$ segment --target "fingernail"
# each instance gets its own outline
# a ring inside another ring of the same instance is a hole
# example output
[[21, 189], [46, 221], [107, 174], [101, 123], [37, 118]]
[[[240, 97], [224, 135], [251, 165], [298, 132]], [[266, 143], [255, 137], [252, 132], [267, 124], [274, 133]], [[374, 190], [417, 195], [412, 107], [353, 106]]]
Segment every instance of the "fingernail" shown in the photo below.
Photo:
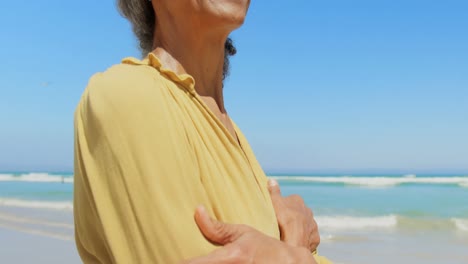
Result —
[[206, 210], [204, 206], [203, 205], [199, 205], [198, 207], [197, 205], [197, 210], [202, 213], [206, 212]]
[[268, 182], [268, 184], [270, 187], [274, 187], [278, 185], [278, 182], [275, 180], [274, 179], [270, 179]]

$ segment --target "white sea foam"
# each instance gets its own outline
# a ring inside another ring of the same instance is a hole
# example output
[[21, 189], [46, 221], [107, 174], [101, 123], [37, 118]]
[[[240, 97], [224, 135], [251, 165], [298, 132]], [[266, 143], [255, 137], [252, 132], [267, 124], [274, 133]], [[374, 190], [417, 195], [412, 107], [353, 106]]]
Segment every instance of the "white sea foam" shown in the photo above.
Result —
[[455, 225], [458, 230], [464, 231], [468, 231], [468, 219], [452, 218], [451, 220]]
[[345, 230], [347, 231], [352, 230], [380, 230], [384, 229], [386, 230], [390, 229], [415, 230], [413, 229], [422, 230], [454, 230], [454, 229], [465, 232], [468, 232], [468, 218], [436, 219], [414, 218], [396, 215], [387, 215], [385, 216], [366, 217], [352, 216], [319, 216], [315, 217], [320, 229], [328, 231]]
[[337, 177], [324, 177], [292, 176], [276, 176], [272, 178], [282, 181], [293, 181], [302, 182], [321, 183], [340, 184], [373, 187], [389, 187], [404, 184], [434, 184], [449, 185], [447, 184], [459, 185], [463, 187], [468, 187], [468, 176], [460, 177], [417, 177], [413, 175], [401, 177], [353, 177], [349, 176]]
[[344, 229], [348, 230], [363, 229], [384, 229], [393, 228], [397, 226], [398, 222], [398, 217], [395, 215], [390, 215], [386, 216], [366, 217], [339, 216], [319, 216], [315, 218], [319, 227], [325, 229]]
[[55, 202], [47, 201], [23, 200], [15, 199], [10, 199], [0, 198], [0, 206], [11, 207], [30, 208], [39, 209], [60, 210], [64, 210], [69, 211], [73, 210], [73, 203], [70, 201], [59, 201]]
[[29, 173], [27, 174], [16, 175], [12, 174], [0, 174], [0, 181], [7, 182], [52, 182], [69, 183], [73, 183], [73, 177], [61, 175], [53, 175], [46, 173]]

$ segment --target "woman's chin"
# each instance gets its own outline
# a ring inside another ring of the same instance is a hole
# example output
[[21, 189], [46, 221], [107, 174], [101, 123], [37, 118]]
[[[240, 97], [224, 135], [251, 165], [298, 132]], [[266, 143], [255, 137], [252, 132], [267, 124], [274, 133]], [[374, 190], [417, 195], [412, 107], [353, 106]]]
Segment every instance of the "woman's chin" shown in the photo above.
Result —
[[237, 28], [241, 26], [244, 22], [250, 4], [250, 0], [220, 0], [215, 2], [212, 2], [212, 6], [210, 6], [210, 13], [218, 18], [219, 22], [220, 23], [232, 25], [232, 27]]

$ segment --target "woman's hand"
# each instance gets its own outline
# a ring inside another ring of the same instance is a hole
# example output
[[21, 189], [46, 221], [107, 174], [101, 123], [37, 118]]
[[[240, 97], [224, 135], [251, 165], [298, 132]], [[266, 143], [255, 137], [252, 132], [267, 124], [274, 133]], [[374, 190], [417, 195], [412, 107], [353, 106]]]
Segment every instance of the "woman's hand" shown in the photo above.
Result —
[[294, 247], [266, 235], [248, 226], [244, 225], [227, 224], [210, 218], [203, 207], [198, 207], [195, 216], [196, 222], [201, 231], [207, 239], [216, 244], [224, 246], [207, 255], [182, 262], [186, 264], [231, 264], [237, 263], [276, 264], [317, 264], [309, 251], [303, 248]]
[[312, 210], [306, 206], [303, 200], [300, 196], [296, 195], [285, 197], [282, 196], [278, 182], [274, 180], [269, 180], [268, 186], [273, 204], [276, 214], [281, 234], [281, 240], [295, 247], [304, 247], [308, 249], [312, 252], [316, 250], [320, 242], [320, 236], [318, 230], [317, 224], [313, 216]]

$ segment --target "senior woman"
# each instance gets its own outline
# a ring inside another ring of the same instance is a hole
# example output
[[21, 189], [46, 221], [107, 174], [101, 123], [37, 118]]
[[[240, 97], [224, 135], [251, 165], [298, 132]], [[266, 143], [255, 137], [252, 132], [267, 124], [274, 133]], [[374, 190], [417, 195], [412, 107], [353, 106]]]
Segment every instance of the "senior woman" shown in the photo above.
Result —
[[103, 72], [92, 77], [75, 112], [75, 193], [74, 204], [77, 248], [84, 263], [329, 263], [325, 259], [314, 254], [320, 239], [312, 213], [298, 196], [282, 197], [277, 182], [267, 180], [246, 139], [227, 114], [223, 100], [223, 80], [229, 69], [228, 56], [235, 54], [235, 49], [228, 37], [232, 31], [242, 25], [249, 6], [249, 0], [119, 0], [118, 5], [122, 13], [132, 24], [145, 56], [143, 60], [129, 58]]

